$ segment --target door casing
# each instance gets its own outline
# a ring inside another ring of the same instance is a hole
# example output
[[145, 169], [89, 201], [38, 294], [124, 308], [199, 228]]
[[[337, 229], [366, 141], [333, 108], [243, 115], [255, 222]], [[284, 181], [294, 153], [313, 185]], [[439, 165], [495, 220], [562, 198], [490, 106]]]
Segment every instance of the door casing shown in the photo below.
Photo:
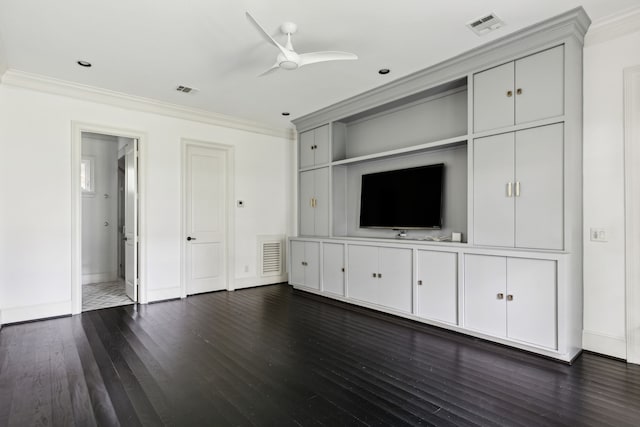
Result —
[[230, 291], [235, 290], [235, 240], [233, 230], [235, 230], [235, 218], [234, 211], [235, 207], [234, 182], [235, 172], [234, 168], [235, 162], [235, 150], [233, 146], [211, 142], [189, 139], [182, 139], [181, 144], [181, 244], [181, 279], [180, 290], [182, 299], [187, 296], [187, 277], [186, 260], [187, 246], [186, 235], [186, 212], [187, 208], [186, 191], [185, 191], [187, 167], [187, 147], [192, 146], [222, 150], [226, 152], [226, 169], [227, 173], [226, 204], [227, 209], [225, 213], [226, 225], [225, 235], [226, 247], [225, 252], [227, 275], [227, 285], [226, 290]]
[[71, 156], [71, 314], [78, 314], [82, 313], [82, 207], [81, 190], [79, 186], [82, 142], [82, 132], [88, 132], [137, 139], [139, 156], [138, 163], [138, 234], [139, 238], [138, 255], [138, 303], [148, 303], [146, 284], [146, 264], [145, 201], [146, 175], [144, 150], [146, 146], [147, 137], [145, 132], [105, 125], [72, 121]]

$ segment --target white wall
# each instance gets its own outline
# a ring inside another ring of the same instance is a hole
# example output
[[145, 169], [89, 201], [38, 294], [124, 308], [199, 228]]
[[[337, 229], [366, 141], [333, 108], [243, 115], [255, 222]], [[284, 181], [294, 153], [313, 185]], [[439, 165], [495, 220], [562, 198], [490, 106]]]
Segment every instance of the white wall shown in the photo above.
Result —
[[103, 282], [116, 280], [118, 275], [117, 244], [117, 213], [118, 201], [117, 178], [117, 160], [118, 140], [114, 137], [92, 134], [83, 134], [82, 143], [82, 156], [91, 157], [94, 161], [94, 194], [82, 194], [82, 284]]
[[[628, 67], [640, 65], [640, 30], [611, 39], [603, 38], [599, 28], [595, 27], [592, 31], [599, 36], [590, 40], [588, 35], [584, 51], [584, 225], [585, 229], [584, 256], [584, 324], [583, 345], [585, 349], [622, 358], [626, 358], [625, 327], [625, 248], [624, 193], [623, 70]], [[608, 242], [592, 242], [589, 238], [589, 228], [605, 228]]]
[[71, 283], [71, 136], [72, 121], [129, 129], [145, 134], [147, 144], [144, 150], [146, 189], [145, 199], [147, 216], [144, 220], [146, 233], [146, 288], [149, 299], [180, 296], [180, 253], [181, 241], [180, 176], [181, 138], [235, 145], [235, 198], [246, 201], [246, 208], [236, 209], [235, 226], [236, 251], [230, 256], [235, 258], [235, 270], [229, 273], [246, 286], [260, 282], [256, 275], [257, 258], [256, 235], [288, 235], [292, 230], [291, 210], [293, 142], [289, 139], [133, 110], [1, 84], [0, 89], [0, 142], [3, 154], [0, 158], [0, 264], [0, 299], [3, 323], [70, 313]]

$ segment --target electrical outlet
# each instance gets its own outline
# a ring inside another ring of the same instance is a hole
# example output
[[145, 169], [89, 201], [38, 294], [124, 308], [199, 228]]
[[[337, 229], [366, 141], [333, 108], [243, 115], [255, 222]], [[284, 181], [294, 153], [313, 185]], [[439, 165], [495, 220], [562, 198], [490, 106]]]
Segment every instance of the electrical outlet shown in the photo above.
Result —
[[605, 229], [603, 228], [591, 228], [590, 231], [590, 239], [591, 241], [600, 242], [607, 242], [607, 234]]

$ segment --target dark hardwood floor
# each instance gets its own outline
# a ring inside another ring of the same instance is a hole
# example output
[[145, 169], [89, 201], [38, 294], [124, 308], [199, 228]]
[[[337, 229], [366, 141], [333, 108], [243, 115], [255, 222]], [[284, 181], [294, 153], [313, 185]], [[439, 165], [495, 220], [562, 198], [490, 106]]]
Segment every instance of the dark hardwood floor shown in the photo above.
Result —
[[352, 309], [292, 290], [289, 286], [277, 285], [233, 292], [221, 292], [143, 306], [128, 306], [85, 313], [79, 316], [6, 326], [0, 332], [0, 425], [20, 426], [43, 425], [196, 425], [460, 425], [640, 425], [640, 367], [586, 353], [571, 366], [460, 335], [359, 309]]

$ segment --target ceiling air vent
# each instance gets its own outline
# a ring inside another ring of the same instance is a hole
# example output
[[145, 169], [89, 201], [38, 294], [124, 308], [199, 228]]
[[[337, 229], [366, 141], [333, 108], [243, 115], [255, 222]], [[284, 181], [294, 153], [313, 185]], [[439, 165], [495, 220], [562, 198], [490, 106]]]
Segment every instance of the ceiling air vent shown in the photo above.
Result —
[[478, 35], [481, 36], [486, 34], [503, 26], [504, 26], [504, 22], [498, 17], [493, 13], [487, 15], [473, 20], [468, 23], [467, 22], [467, 26]]
[[180, 85], [176, 87], [176, 90], [180, 92], [187, 93], [196, 92], [197, 90], [197, 89], [190, 87], [182, 85]]

